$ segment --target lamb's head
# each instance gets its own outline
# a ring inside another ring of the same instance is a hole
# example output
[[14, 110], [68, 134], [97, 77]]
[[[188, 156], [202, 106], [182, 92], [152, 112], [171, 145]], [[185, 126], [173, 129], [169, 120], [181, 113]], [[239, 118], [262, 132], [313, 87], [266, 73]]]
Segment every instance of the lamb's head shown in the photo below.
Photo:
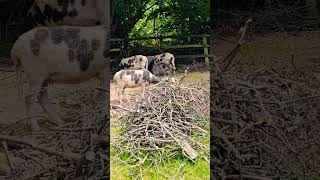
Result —
[[173, 72], [172, 72], [174, 76], [176, 73], [176, 69], [177, 68], [173, 67]]
[[146, 56], [142, 55], [135, 55], [134, 58], [137, 63], [138, 65], [139, 63], [140, 68], [142, 68], [147, 69], [148, 65], [148, 58]]
[[157, 76], [153, 75], [152, 74], [151, 83], [154, 84], [159, 83], [161, 80], [161, 78]]
[[172, 83], [174, 83], [178, 82], [178, 80], [174, 78], [169, 78], [168, 81]]
[[161, 80], [163, 82], [176, 83], [179, 81], [175, 78], [170, 77], [166, 77]]

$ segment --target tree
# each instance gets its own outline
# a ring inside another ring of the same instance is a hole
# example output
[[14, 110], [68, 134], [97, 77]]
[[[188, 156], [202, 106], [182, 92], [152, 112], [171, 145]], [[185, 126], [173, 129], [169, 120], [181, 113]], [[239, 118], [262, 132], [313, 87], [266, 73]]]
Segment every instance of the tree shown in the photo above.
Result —
[[209, 0], [130, 0], [129, 2], [124, 0], [115, 1], [114, 9], [115, 7], [115, 14], [114, 23], [120, 31], [116, 33], [118, 37], [125, 37], [128, 33], [131, 37], [142, 36], [169, 35], [184, 35], [202, 33], [208, 32], [209, 22]]

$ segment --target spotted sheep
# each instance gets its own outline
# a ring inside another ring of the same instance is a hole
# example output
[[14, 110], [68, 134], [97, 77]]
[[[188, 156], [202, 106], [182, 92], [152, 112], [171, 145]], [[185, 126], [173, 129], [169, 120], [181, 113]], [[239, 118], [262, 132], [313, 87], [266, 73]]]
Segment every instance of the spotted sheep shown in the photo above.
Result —
[[60, 25], [71, 26], [80, 26], [84, 27], [89, 26], [106, 25], [107, 10], [107, 0], [34, 0], [34, 1], [27, 14], [24, 20], [24, 24], [21, 25], [20, 29], [23, 33], [35, 27], [44, 26], [56, 26]]
[[119, 70], [126, 69], [132, 69], [136, 70], [141, 69], [147, 69], [148, 65], [148, 60], [146, 56], [140, 55], [137, 55], [126, 58], [123, 58], [119, 64], [118, 68]]
[[[20, 100], [23, 93], [21, 77], [23, 69], [29, 81], [29, 87], [32, 92], [37, 95], [41, 106], [48, 115], [49, 119], [58, 124], [62, 123], [60, 117], [54, 112], [48, 99], [47, 86], [52, 83], [74, 84], [89, 80], [90, 78], [98, 76], [101, 71], [108, 67], [107, 60], [107, 50], [110, 46], [108, 39], [110, 35], [108, 26], [81, 27], [69, 26], [59, 26], [55, 27], [39, 27], [22, 34], [16, 41], [13, 46], [11, 53], [11, 59], [16, 67], [17, 79], [17, 86]], [[29, 115], [32, 94], [27, 94], [24, 99], [26, 111]], [[36, 120], [31, 120], [31, 126], [33, 130], [38, 131], [39, 126]]]
[[113, 80], [114, 81], [117, 88], [117, 93], [120, 103], [122, 103], [122, 97], [126, 88], [132, 88], [140, 86], [144, 87], [143, 88], [143, 96], [145, 91], [145, 87], [151, 84], [155, 84], [160, 82], [161, 78], [154, 75], [149, 71], [145, 69], [137, 70], [132, 70], [126, 69], [128, 70], [123, 70], [119, 71], [114, 75]]
[[164, 53], [152, 56], [147, 56], [148, 62], [148, 70], [151, 71], [152, 71], [152, 68], [156, 65], [160, 63], [162, 63], [166, 64], [173, 70], [173, 74], [175, 74], [176, 69], [175, 64], [175, 58], [173, 54], [166, 52], [168, 53]]

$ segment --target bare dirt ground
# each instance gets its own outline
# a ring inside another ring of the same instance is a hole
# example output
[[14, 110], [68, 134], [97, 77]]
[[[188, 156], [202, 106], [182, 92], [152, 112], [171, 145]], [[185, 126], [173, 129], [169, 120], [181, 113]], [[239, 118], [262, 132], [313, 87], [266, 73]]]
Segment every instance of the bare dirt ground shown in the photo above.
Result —
[[5, 80], [1, 80], [0, 83], [0, 124], [6, 124], [11, 123], [20, 118], [24, 116], [23, 105], [23, 104], [18, 102], [17, 96], [17, 92], [15, 88], [15, 73], [1, 73], [0, 79], [1, 78], [2, 79], [8, 76], [12, 76], [11, 77]]
[[[23, 101], [18, 100], [16, 87], [15, 80], [15, 73], [9, 72], [1, 72], [0, 75], [0, 126], [1, 126], [13, 123], [26, 116], [25, 114]], [[59, 100], [58, 100], [61, 95], [66, 95], [66, 90], [70, 90], [70, 92], [76, 93], [78, 88], [84, 88], [93, 89], [98, 87], [98, 82], [96, 79], [92, 79], [92, 80], [78, 84], [74, 85], [65, 85], [67, 84], [59, 85], [54, 84], [49, 86], [49, 97], [54, 106], [59, 113], [59, 114], [63, 116], [69, 113], [69, 109], [59, 106]], [[111, 82], [110, 87], [110, 97], [111, 103], [116, 101], [117, 97], [116, 88], [113, 82]], [[37, 102], [33, 107], [32, 112], [35, 115], [40, 115], [40, 114], [44, 115], [43, 111]], [[140, 88], [135, 88], [133, 89], [126, 89], [125, 95], [135, 92]], [[24, 89], [24, 94], [28, 89], [27, 84], [25, 82]], [[66, 102], [68, 99], [66, 96]]]
[[[292, 60], [292, 56], [297, 65], [301, 63], [306, 63], [315, 59], [319, 57], [320, 39], [320, 31], [308, 32], [297, 32], [296, 34], [280, 33], [261, 34], [255, 35], [251, 35], [251, 37], [246, 40], [246, 42], [241, 49], [239, 57], [243, 59], [248, 59], [257, 65], [259, 64], [268, 65], [272, 64], [276, 62], [287, 62]], [[231, 38], [228, 37], [224, 38], [233, 42], [228, 42], [222, 39], [217, 38], [215, 41], [215, 48], [214, 50], [217, 56], [223, 56], [230, 52], [232, 48], [236, 45], [237, 38]]]

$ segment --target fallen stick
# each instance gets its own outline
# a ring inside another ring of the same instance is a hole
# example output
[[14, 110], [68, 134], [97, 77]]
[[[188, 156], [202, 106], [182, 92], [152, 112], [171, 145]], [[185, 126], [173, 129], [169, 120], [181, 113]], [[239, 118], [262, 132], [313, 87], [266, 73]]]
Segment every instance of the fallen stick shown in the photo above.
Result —
[[110, 106], [114, 108], [118, 108], [124, 110], [134, 113], [139, 112], [139, 110], [135, 110], [137, 111], [130, 109], [126, 108], [119, 105], [120, 106], [110, 104]]
[[187, 154], [191, 160], [194, 160], [197, 156], [198, 158], [198, 153], [191, 147], [187, 140], [186, 140], [179, 138], [179, 139], [174, 136], [166, 127], [167, 126], [169, 126], [167, 124], [163, 125], [163, 124], [159, 122], [160, 124], [167, 132], [180, 146], [185, 153], [187, 153]]
[[5, 72], [15, 72], [17, 70], [13, 69], [6, 69], [0, 68], [0, 71]]
[[178, 175], [183, 168], [185, 164], [186, 163], [181, 163], [183, 164], [180, 164], [179, 168], [175, 175], [174, 175], [173, 179], [176, 179]]
[[39, 116], [32, 116], [23, 118], [16, 121], [12, 123], [7, 125], [4, 127], [0, 129], [0, 133], [1, 132], [8, 128], [21, 122], [25, 120], [28, 120], [32, 118], [42, 118], [40, 117], [48, 118], [45, 116], [41, 115]]
[[27, 158], [33, 161], [39, 165], [44, 169], [42, 170], [47, 170], [47, 169], [40, 161], [33, 157], [29, 155], [25, 152], [23, 150], [22, 154]]
[[15, 76], [15, 74], [11, 74], [13, 75], [10, 75], [0, 79], [1, 80], [5, 80]]
[[241, 177], [245, 179], [258, 180], [271, 180], [273, 179], [269, 177], [265, 177], [256, 175], [228, 175], [224, 177], [226, 178], [224, 179], [241, 179]]
[[111, 91], [103, 88], [97, 87], [94, 89], [104, 92], [109, 92]]
[[189, 69], [189, 65], [184, 72], [184, 73], [183, 77], [179, 80], [178, 88], [179, 87], [185, 78]]
[[53, 127], [49, 127], [50, 130], [58, 131], [73, 132], [78, 132], [87, 131], [91, 131], [95, 129], [95, 127], [91, 127], [77, 128], [65, 128]]
[[247, 30], [248, 25], [252, 22], [252, 20], [250, 17], [246, 22], [244, 27], [241, 27], [239, 32], [241, 32], [241, 36], [237, 43], [237, 44], [225, 58], [223, 58], [222, 63], [221, 67], [220, 65], [221, 72], [225, 72], [226, 70], [230, 65], [231, 64], [234, 57], [237, 52], [242, 45], [245, 41], [243, 40]]
[[320, 96], [320, 95], [312, 95], [314, 96], [310, 96], [296, 99], [287, 101], [281, 102], [281, 104], [285, 104], [294, 103], [299, 101], [303, 101], [312, 99], [319, 98]]
[[0, 135], [0, 139], [1, 141], [5, 141], [18, 144], [21, 145], [27, 146], [35, 150], [36, 150], [50, 154], [55, 155], [68, 160], [78, 161], [81, 159], [81, 155], [80, 154], [76, 154], [72, 153], [67, 154], [60, 152], [56, 151], [52, 149], [41, 147], [30, 142], [26, 140], [21, 140], [17, 137], [12, 136]]
[[2, 141], [2, 145], [4, 149], [7, 161], [8, 161], [8, 164], [10, 168], [10, 172], [13, 173], [14, 169], [9, 156], [9, 152], [6, 141]]

